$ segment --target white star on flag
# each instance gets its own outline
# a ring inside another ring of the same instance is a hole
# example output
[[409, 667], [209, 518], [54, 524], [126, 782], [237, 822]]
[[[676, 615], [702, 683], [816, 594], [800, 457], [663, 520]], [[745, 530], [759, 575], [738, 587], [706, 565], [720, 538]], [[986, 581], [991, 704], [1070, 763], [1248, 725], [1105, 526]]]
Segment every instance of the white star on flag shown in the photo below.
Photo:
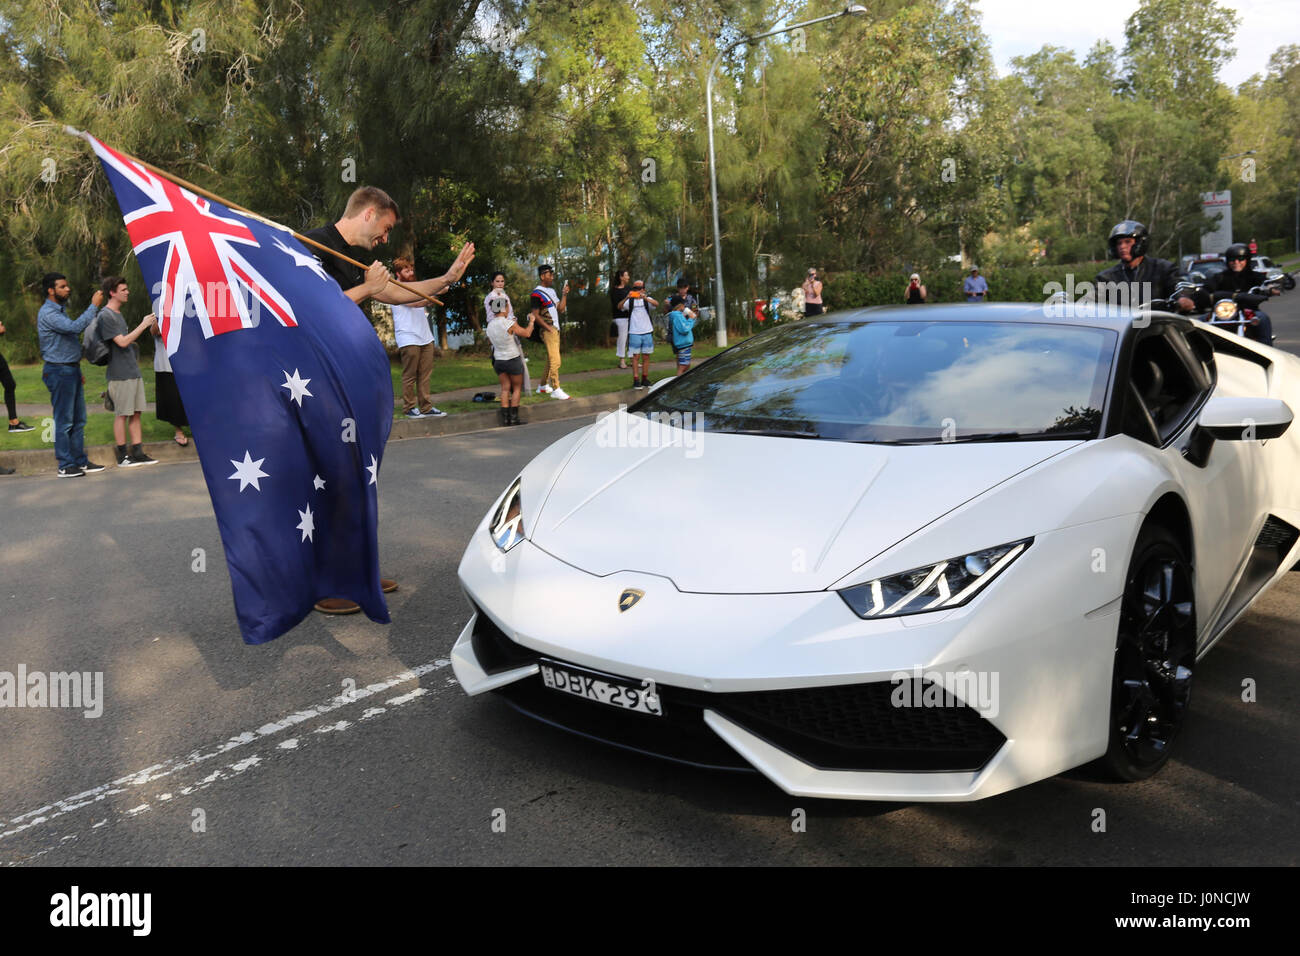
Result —
[[313, 483], [315, 490], [324, 490], [326, 481], [318, 475], [313, 478]]
[[329, 277], [317, 259], [313, 256], [304, 254], [286, 245], [277, 237], [273, 245], [293, 258], [295, 265], [308, 268], [324, 280], [330, 281]]
[[376, 457], [372, 455], [371, 458], [371, 464], [365, 468], [370, 474], [370, 479], [369, 484], [377, 484], [377, 471], [378, 465]]
[[246, 450], [244, 461], [230, 460], [232, 465], [236, 466], [236, 472], [230, 476], [228, 480], [240, 480], [240, 493], [250, 484], [260, 492], [259, 478], [269, 477], [268, 473], [261, 471], [261, 466], [264, 462], [265, 458], [252, 461], [250, 452]]
[[304, 511], [298, 511], [301, 521], [296, 527], [302, 531], [302, 541], [314, 540], [312, 537], [314, 530], [314, 522], [309, 503]]
[[314, 397], [306, 386], [312, 379], [301, 379], [296, 367], [292, 376], [284, 372], [286, 381], [279, 386], [289, 389], [291, 394], [291, 399], [301, 407], [303, 396]]

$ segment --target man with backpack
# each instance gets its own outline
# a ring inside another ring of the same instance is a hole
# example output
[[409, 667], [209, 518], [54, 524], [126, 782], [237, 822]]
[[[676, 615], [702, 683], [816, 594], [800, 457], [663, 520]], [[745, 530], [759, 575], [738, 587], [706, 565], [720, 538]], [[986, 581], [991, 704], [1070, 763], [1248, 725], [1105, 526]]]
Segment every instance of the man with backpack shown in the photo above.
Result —
[[76, 320], [69, 317], [65, 308], [71, 292], [65, 275], [49, 272], [42, 278], [45, 300], [38, 313], [37, 328], [40, 351], [44, 361], [42, 380], [50, 393], [54, 420], [54, 441], [59, 477], [79, 477], [104, 470], [104, 466], [89, 461], [84, 450], [84, 428], [86, 420], [83, 381], [80, 367], [82, 349], [78, 336], [91, 322], [105, 300], [103, 291], [95, 290], [89, 307]]
[[[108, 302], [99, 313], [94, 324], [95, 338], [107, 345], [109, 352], [106, 365], [107, 394], [114, 416], [113, 426], [117, 466], [132, 467], [157, 462], [143, 451], [141, 416], [146, 400], [136, 340], [153, 325], [153, 315], [147, 315], [134, 330], [129, 330], [120, 310], [129, 297], [129, 286], [123, 277], [113, 276], [104, 281], [101, 288], [109, 297]], [[131, 441], [128, 452], [127, 439], [128, 427]]]

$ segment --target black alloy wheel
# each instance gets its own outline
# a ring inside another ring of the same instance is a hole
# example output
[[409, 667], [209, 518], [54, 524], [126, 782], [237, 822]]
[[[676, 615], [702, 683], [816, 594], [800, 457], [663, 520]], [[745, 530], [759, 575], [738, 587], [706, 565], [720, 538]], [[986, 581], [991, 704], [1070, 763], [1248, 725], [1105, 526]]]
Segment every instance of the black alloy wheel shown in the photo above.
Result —
[[1104, 761], [1110, 771], [1121, 780], [1132, 781], [1149, 778], [1167, 762], [1173, 744], [1187, 717], [1196, 647], [1196, 619], [1192, 568], [1178, 540], [1162, 526], [1147, 526], [1139, 533], [1123, 594], [1113, 676], [1108, 749]]

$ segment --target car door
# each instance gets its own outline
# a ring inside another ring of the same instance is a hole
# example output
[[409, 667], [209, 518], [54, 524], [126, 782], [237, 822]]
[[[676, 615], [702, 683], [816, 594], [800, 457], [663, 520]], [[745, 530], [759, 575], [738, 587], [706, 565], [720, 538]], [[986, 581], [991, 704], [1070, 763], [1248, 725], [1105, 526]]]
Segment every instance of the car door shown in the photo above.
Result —
[[1146, 413], [1138, 419], [1131, 434], [1158, 447], [1182, 487], [1192, 522], [1193, 553], [1191, 557], [1196, 574], [1199, 641], [1206, 641], [1254, 540], [1260, 491], [1259, 442], [1249, 441], [1215, 441], [1206, 455], [1197, 454], [1195, 422], [1205, 402], [1217, 392], [1218, 378], [1212, 341], [1206, 333], [1168, 323], [1156, 323], [1135, 344], [1130, 371], [1132, 383]]

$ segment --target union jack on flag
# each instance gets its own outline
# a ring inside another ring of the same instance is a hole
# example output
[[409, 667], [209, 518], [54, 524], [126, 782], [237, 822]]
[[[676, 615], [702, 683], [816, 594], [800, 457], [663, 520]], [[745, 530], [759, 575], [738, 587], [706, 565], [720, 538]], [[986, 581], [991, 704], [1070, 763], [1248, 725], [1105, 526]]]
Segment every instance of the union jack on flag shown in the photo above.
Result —
[[321, 597], [353, 599], [375, 621], [389, 620], [378, 574], [377, 476], [394, 415], [390, 363], [368, 319], [287, 229], [198, 196], [146, 168], [136, 160], [88, 136], [114, 190], [151, 299], [199, 455], [225, 551], [240, 630], [246, 643], [268, 642], [298, 624]]

